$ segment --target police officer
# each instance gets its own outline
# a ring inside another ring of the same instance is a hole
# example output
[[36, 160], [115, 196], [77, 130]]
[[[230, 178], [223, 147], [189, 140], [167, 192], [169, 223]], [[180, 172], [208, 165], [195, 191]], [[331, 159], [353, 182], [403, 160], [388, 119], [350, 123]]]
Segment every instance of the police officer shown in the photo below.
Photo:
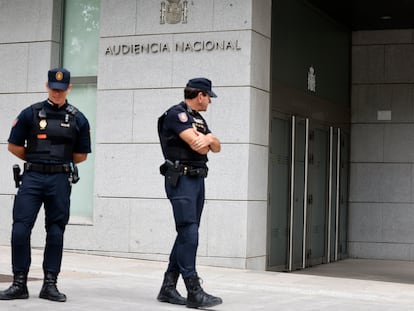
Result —
[[[206, 111], [208, 106], [211, 102], [211, 97], [217, 97], [211, 88], [211, 81], [205, 78], [196, 78], [189, 80], [184, 90], [184, 101], [168, 109], [158, 120], [158, 131], [165, 162], [160, 168], [161, 174], [165, 175], [165, 188], [167, 196], [172, 204], [177, 236], [170, 255], [168, 268], [164, 275], [163, 283], [157, 298], [161, 302], [184, 305], [190, 308], [202, 308], [211, 307], [222, 303], [222, 299], [208, 294], [201, 288], [196, 268], [196, 256], [199, 238], [198, 231], [205, 198], [205, 187], [204, 180], [207, 176], [207, 155], [209, 151], [219, 152], [221, 148], [220, 142], [211, 132], [206, 122], [199, 112]], [[187, 292], [187, 299], [181, 296], [175, 287], [180, 273], [183, 277]]]
[[15, 197], [13, 209], [13, 220], [11, 244], [12, 254], [13, 284], [7, 289], [0, 292], [0, 300], [25, 299], [29, 297], [27, 286], [27, 278], [31, 261], [31, 254], [30, 235], [42, 203], [44, 205], [46, 237], [43, 262], [44, 280], [39, 297], [45, 299], [62, 302], [66, 301], [66, 296], [57, 289], [57, 277], [60, 272], [63, 248], [63, 239], [65, 228], [69, 219], [71, 185], [74, 180], [74, 165], [87, 159], [87, 154], [91, 152], [90, 129], [89, 123], [85, 116], [77, 109], [68, 103], [66, 98], [71, 89], [70, 78], [70, 72], [63, 68], [56, 68], [48, 71], [48, 81], [46, 85], [48, 93], [48, 99], [30, 106], [23, 110], [14, 122], [8, 141], [8, 150], [17, 157], [24, 161], [24, 172], [21, 178], [21, 184]]

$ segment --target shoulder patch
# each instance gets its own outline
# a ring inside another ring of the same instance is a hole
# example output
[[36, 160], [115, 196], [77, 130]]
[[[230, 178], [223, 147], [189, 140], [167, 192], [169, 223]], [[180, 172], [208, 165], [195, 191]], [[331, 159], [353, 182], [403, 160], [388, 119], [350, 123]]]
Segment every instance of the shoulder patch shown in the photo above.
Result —
[[182, 112], [178, 114], [178, 117], [181, 122], [184, 123], [188, 121], [188, 117], [186, 112]]

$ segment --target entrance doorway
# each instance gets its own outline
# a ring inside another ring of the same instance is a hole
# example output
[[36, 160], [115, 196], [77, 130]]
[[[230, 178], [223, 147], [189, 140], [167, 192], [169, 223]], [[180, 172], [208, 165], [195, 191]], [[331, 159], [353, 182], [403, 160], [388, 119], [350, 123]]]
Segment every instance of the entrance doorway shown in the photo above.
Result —
[[329, 127], [308, 118], [302, 118], [295, 116], [284, 116], [279, 114], [273, 117], [271, 121], [269, 209], [268, 270], [290, 271], [337, 260], [343, 258], [346, 253], [347, 198], [348, 162], [348, 137], [341, 128]]

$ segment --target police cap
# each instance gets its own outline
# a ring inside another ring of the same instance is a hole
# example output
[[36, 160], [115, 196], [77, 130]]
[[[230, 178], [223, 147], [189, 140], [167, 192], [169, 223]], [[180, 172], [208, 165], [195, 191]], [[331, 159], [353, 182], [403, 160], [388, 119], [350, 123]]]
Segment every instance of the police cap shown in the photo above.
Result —
[[55, 68], [48, 71], [48, 86], [50, 89], [54, 89], [65, 90], [69, 87], [70, 81], [70, 72], [64, 68]]
[[194, 78], [189, 80], [186, 86], [189, 87], [203, 91], [207, 92], [210, 96], [211, 97], [217, 97], [217, 96], [212, 90], [212, 84], [210, 80], [206, 78]]

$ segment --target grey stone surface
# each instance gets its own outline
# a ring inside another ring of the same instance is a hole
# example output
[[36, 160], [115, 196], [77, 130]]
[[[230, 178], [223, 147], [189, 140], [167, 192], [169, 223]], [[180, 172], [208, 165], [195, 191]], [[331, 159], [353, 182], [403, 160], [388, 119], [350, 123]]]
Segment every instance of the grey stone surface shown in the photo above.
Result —
[[46, 41], [51, 39], [52, 33], [57, 34], [52, 31], [52, 22], [54, 2], [60, 6], [60, 0], [31, 0], [33, 1], [19, 0], [12, 1], [2, 0], [0, 2], [1, 7], [0, 34], [0, 42], [5, 43], [39, 41]]
[[352, 146], [351, 150], [351, 154], [350, 158], [352, 162], [380, 162], [384, 161], [384, 129], [385, 125], [381, 124], [354, 124], [352, 128], [351, 137]]
[[409, 203], [411, 200], [411, 165], [403, 163], [351, 163], [350, 172], [351, 177], [350, 184], [350, 202], [378, 202]]
[[[409, 56], [413, 51], [412, 30], [383, 30], [385, 31], [353, 32], [352, 121], [349, 211], [349, 253], [350, 257], [412, 260], [414, 234], [412, 230], [414, 189], [413, 185], [413, 156], [414, 152], [412, 135], [414, 118], [412, 60]], [[389, 118], [385, 120], [378, 118], [380, 112], [389, 113]]]
[[386, 46], [385, 51], [385, 81], [392, 83], [414, 83], [414, 74], [413, 70], [414, 66], [414, 60], [411, 56], [413, 55], [414, 51], [414, 44], [402, 44], [400, 45], [392, 45]]
[[355, 45], [384, 44], [394, 44], [413, 43], [413, 30], [409, 29], [402, 29], [404, 30], [398, 29], [400, 30], [386, 30], [364, 31], [359, 31], [353, 32], [352, 37], [352, 43]]
[[120, 2], [115, 0], [102, 0], [100, 14], [101, 14], [100, 33], [101, 37], [135, 35], [136, 24], [137, 4], [137, 0], [122, 0], [122, 5], [120, 5]]
[[[268, 311], [281, 310], [358, 310], [365, 311], [412, 310], [412, 293], [414, 281], [414, 268], [412, 262], [361, 260], [345, 260], [327, 265], [322, 265], [302, 271], [291, 273], [255, 271], [249, 270], [207, 267], [200, 265], [198, 271], [203, 280], [203, 287], [208, 293], [222, 297], [224, 303], [210, 309], [226, 311], [252, 310], [264, 310]], [[46, 309], [63, 310], [121, 310], [125, 311], [140, 310], [182, 310], [184, 306], [178, 306], [158, 302], [156, 299], [167, 263], [81, 254], [66, 252], [63, 257], [63, 264], [58, 283], [59, 289], [67, 295], [68, 299], [66, 303], [58, 303], [37, 298], [42, 284], [42, 272], [41, 268], [42, 250], [33, 250], [33, 263], [29, 275], [32, 279], [28, 283], [30, 298], [26, 300], [0, 301], [1, 310], [41, 310]], [[10, 275], [10, 262], [8, 256], [0, 256], [0, 275]], [[185, 296], [186, 291], [183, 283], [180, 278], [177, 288]], [[8, 247], [0, 247], [0, 254], [6, 254], [10, 251]], [[0, 283], [5, 289], [9, 283]]]
[[365, 46], [352, 46], [352, 69], [351, 73], [352, 77], [352, 81], [354, 84], [363, 83], [383, 83], [385, 80], [385, 47], [382, 45], [369, 45]]

